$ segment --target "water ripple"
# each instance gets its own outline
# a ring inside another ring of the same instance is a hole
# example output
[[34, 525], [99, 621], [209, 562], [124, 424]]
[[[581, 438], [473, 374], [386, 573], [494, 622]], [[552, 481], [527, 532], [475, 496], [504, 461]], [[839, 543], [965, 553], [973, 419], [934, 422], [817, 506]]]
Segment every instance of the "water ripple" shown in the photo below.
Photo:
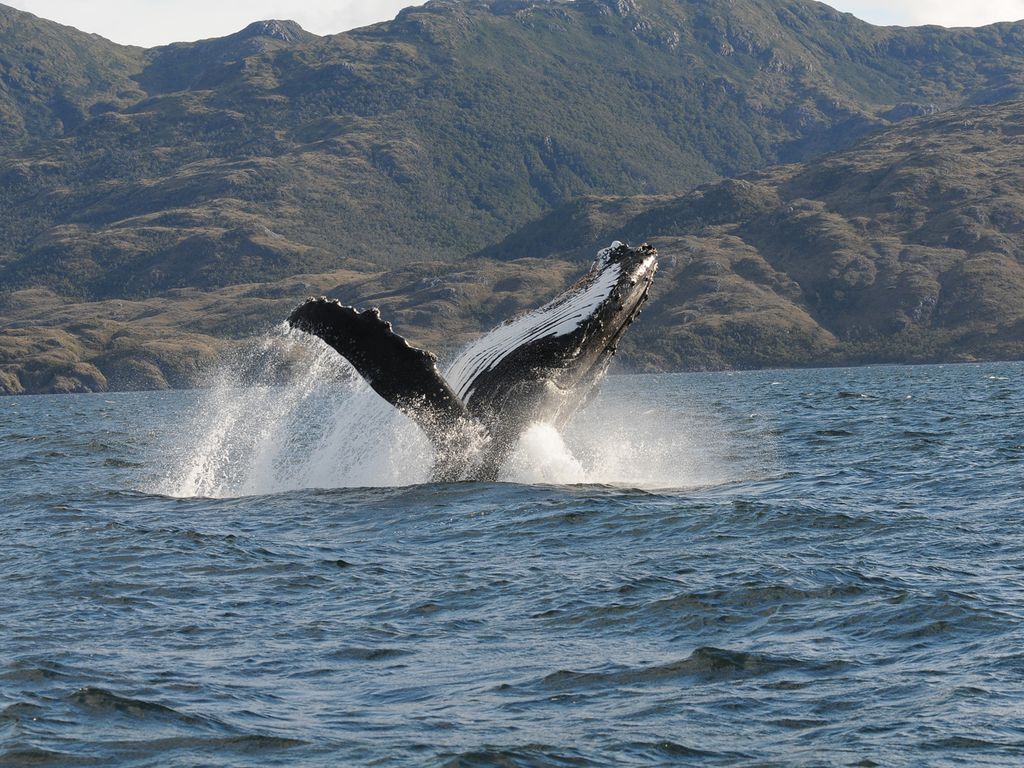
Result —
[[[285, 468], [311, 446], [276, 409], [277, 438], [254, 421], [244, 441], [206, 447], [207, 488], [240, 492], [182, 496], [165, 481], [182, 476], [183, 436], [199, 451], [189, 419], [209, 414], [207, 394], [182, 392], [7, 399], [0, 431], [0, 465], [6, 493], [0, 517], [0, 765], [218, 766], [379, 764], [476, 766], [819, 765], [1011, 765], [1024, 761], [1024, 564], [1024, 509], [1020, 489], [1024, 403], [1020, 364], [615, 378], [563, 447], [608, 472], [578, 484], [517, 482], [402, 485], [394, 467], [331, 465], [345, 446], [317, 445], [308, 465]], [[328, 415], [349, 396], [322, 392], [296, 406], [296, 393], [267, 390], [229, 405], [259, 405], [270, 412], [283, 393], [291, 416]], [[312, 429], [314, 443], [353, 414]], [[413, 444], [376, 458], [402, 459]], [[243, 408], [231, 429], [244, 432]]]

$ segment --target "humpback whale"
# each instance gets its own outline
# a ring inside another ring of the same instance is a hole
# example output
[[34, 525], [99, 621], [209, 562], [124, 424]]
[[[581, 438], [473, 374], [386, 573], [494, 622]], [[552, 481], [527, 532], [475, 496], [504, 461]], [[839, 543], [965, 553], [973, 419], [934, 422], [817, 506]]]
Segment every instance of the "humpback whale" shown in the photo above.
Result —
[[559, 428], [592, 396], [608, 367], [618, 342], [646, 300], [657, 266], [657, 250], [646, 244], [634, 248], [617, 241], [599, 252], [589, 271], [568, 290], [541, 307], [508, 320], [466, 347], [442, 375], [434, 355], [411, 345], [391, 328], [376, 308], [361, 311], [325, 297], [307, 299], [288, 315], [290, 327], [319, 337], [350, 362], [376, 393], [417, 423], [435, 449], [434, 481], [494, 480], [523, 430], [533, 421], [545, 421]]

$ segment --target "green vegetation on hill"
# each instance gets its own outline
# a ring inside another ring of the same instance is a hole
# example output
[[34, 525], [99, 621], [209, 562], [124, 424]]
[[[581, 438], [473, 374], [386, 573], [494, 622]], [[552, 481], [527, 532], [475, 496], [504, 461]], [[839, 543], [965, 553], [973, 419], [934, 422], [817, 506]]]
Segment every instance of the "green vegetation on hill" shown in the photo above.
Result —
[[141, 70], [144, 59], [143, 49], [117, 45], [98, 36], [88, 34], [0, 5], [0, 156], [6, 156], [32, 142], [68, 135], [96, 115], [128, 107], [145, 96], [132, 76]]
[[[582, 195], [667, 194], [778, 162], [808, 159], [915, 113], [1006, 96], [1024, 84], [1023, 27], [1009, 24], [970, 30], [878, 28], [809, 0], [492, 0], [435, 0], [381, 25], [320, 39], [287, 22], [257, 23], [232, 36], [147, 50], [124, 48], [5, 8], [4, 81], [23, 83], [5, 105], [37, 141], [8, 141], [0, 152], [0, 282], [11, 288], [45, 287], [76, 298], [145, 297], [173, 287], [215, 287], [339, 268], [355, 259], [386, 267], [424, 258], [456, 259], [494, 242], [535, 217]], [[74, 102], [81, 117], [61, 122], [57, 91]]]
[[616, 238], [657, 245], [661, 266], [647, 309], [623, 340], [619, 356], [633, 369], [652, 370], [1021, 358], [1024, 351], [1024, 100], [954, 111], [910, 121], [841, 153], [707, 185], [683, 195], [584, 198], [533, 222], [499, 244], [459, 263], [419, 262], [388, 270], [369, 267], [215, 290], [181, 289], [148, 299], [67, 304], [50, 291], [34, 289], [11, 293], [0, 309], [0, 390], [8, 392], [180, 386], [191, 381], [218, 353], [274, 326], [306, 294], [328, 294], [358, 306], [377, 305], [403, 336], [445, 355], [499, 322], [549, 299], [581, 274], [596, 250]]
[[783, 166], [706, 186], [680, 196], [586, 199], [554, 212], [480, 254], [491, 259], [514, 258], [528, 248], [537, 255], [580, 262], [613, 236], [657, 245], [662, 265], [645, 318], [623, 343], [624, 353], [650, 368], [721, 368], [891, 361], [916, 362], [1024, 357], [1024, 100], [994, 105], [955, 110], [901, 124], [848, 150], [804, 164]]
[[1020, 356], [1022, 348], [1019, 127], [1024, 95], [1024, 24], [1000, 24], [978, 29], [877, 28], [810, 0], [433, 0], [386, 23], [330, 37], [314, 37], [291, 22], [256, 22], [233, 36], [144, 50], [125, 47], [0, 6], [0, 391], [55, 391], [186, 384], [225, 344], [274, 324], [310, 288], [361, 303], [379, 303], [411, 337], [426, 343], [462, 339], [563, 288], [593, 251], [613, 239], [650, 240], [663, 252], [651, 308], [623, 346], [627, 361], [642, 368], [693, 368]]

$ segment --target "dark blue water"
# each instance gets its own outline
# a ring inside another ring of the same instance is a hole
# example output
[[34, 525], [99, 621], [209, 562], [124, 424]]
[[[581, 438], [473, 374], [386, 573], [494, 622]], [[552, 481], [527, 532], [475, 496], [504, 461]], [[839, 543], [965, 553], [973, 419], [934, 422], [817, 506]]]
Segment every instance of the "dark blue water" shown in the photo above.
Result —
[[[246, 444], [221, 427], [234, 394], [180, 393], [0, 398], [0, 765], [194, 766], [313, 765], [615, 766], [628, 765], [1014, 765], [1024, 761], [1024, 364], [615, 377], [563, 449], [546, 443], [522, 460], [541, 473], [572, 459], [586, 478], [598, 478], [618, 449], [626, 458], [608, 477], [627, 485], [502, 483], [292, 490], [231, 498], [231, 487], [304, 485], [328, 471], [300, 466], [303, 446], [266, 458], [267, 444], [302, 442], [297, 434], [262, 435]], [[216, 489], [223, 498], [175, 498], [190, 483]], [[322, 396], [288, 412], [327, 407]], [[372, 438], [358, 433], [344, 454]]]

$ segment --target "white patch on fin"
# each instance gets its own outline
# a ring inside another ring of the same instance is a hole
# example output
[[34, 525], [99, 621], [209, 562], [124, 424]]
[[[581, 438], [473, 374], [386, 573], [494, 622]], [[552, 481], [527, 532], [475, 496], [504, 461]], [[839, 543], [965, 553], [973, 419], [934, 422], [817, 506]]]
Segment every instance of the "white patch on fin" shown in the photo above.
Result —
[[[473, 384], [481, 374], [496, 367], [511, 353], [525, 344], [542, 339], [569, 335], [581, 326], [585, 320], [593, 316], [600, 306], [610, 298], [620, 278], [622, 267], [621, 263], [608, 265], [591, 279], [580, 283], [576, 290], [565, 293], [546, 305], [504, 323], [468, 346], [446, 371], [445, 378], [462, 401], [467, 403], [473, 393]], [[601, 251], [595, 264], [606, 263], [608, 254], [618, 246], [614, 243], [611, 248]]]

